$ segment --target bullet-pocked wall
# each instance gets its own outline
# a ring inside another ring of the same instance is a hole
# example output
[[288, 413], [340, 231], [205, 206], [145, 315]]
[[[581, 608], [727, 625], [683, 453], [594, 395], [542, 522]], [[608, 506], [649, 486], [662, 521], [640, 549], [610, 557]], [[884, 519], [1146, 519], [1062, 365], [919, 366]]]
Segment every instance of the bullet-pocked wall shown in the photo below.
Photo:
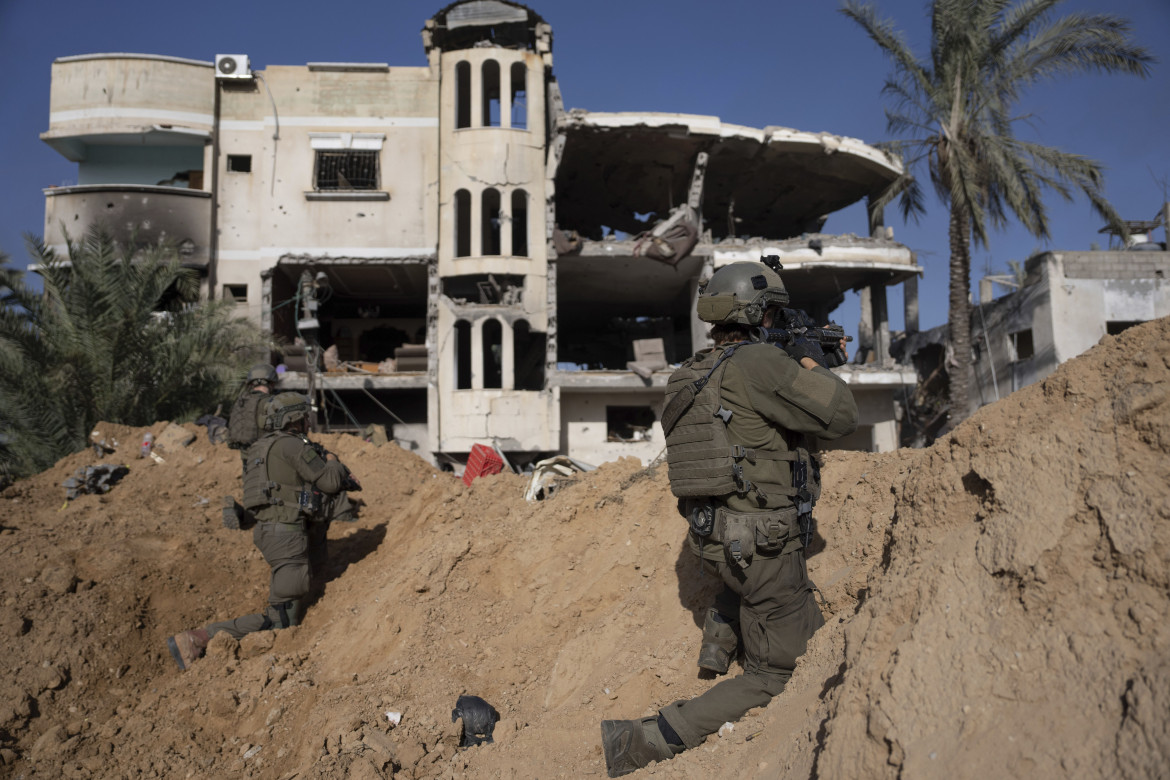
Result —
[[545, 392], [548, 316], [548, 264], [545, 235], [546, 168], [545, 59], [533, 50], [492, 45], [443, 51], [440, 56], [439, 294], [437, 312], [437, 388], [431, 420], [439, 420], [435, 450], [465, 453], [476, 443], [496, 438], [506, 449], [548, 451], [557, 449], [558, 412], [555, 393]]

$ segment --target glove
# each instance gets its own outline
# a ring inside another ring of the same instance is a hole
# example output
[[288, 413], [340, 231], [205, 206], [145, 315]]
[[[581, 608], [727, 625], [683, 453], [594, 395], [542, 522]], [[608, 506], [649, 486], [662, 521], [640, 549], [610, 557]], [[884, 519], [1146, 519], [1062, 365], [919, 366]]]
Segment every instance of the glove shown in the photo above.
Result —
[[826, 361], [826, 357], [819, 343], [802, 336], [798, 336], [791, 344], [783, 346], [788, 355], [798, 362], [804, 357], [809, 357], [822, 367], [827, 367]]

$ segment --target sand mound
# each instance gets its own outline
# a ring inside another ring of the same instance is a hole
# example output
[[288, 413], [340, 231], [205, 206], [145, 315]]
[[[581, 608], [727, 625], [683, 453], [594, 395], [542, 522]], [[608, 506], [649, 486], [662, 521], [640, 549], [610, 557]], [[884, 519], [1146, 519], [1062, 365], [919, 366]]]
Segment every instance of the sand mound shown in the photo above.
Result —
[[[477, 479], [470, 487], [392, 445], [377, 447], [348, 436], [317, 437], [351, 466], [365, 486], [360, 519], [331, 529], [331, 579], [299, 628], [213, 641], [207, 658], [180, 674], [165, 650], [166, 635], [257, 609], [265, 600], [268, 570], [246, 534], [221, 527], [220, 496], [238, 490], [238, 456], [190, 425], [195, 443], [159, 450], [164, 462], [134, 458], [144, 430], [102, 424], [103, 438], [124, 442], [114, 454], [79, 453], [2, 493], [0, 651], [0, 775], [15, 777], [143, 777], [372, 778], [605, 776], [597, 726], [604, 717], [632, 718], [709, 687], [695, 669], [701, 611], [716, 588], [682, 546], [683, 529], [662, 470], [646, 470], [630, 458], [565, 481], [548, 501], [526, 503], [523, 477], [507, 474]], [[985, 409], [929, 449], [885, 454], [833, 453], [827, 459], [811, 573], [823, 593], [827, 625], [818, 633], [786, 692], [705, 745], [642, 774], [669, 777], [1157, 776], [1170, 764], [1170, 668], [1166, 626], [1170, 601], [1170, 321], [1162, 319], [1109, 338], [1044, 381]], [[450, 713], [464, 693], [486, 698], [502, 715], [492, 744], [462, 750]], [[130, 467], [109, 493], [66, 500], [62, 482], [80, 468], [102, 462]]]

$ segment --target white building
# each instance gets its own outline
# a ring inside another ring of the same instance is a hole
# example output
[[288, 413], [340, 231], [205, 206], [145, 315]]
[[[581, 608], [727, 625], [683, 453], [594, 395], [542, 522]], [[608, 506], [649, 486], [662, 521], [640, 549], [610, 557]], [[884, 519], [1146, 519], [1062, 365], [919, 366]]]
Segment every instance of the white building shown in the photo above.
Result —
[[825, 321], [851, 288], [864, 293], [860, 350], [868, 362], [839, 370], [854, 386], [863, 413], [862, 428], [845, 446], [888, 450], [897, 445], [897, 400], [915, 381], [913, 370], [890, 360], [885, 288], [907, 281], [908, 322], [915, 322], [917, 264], [873, 212], [860, 237], [820, 234], [826, 216], [883, 191], [900, 173], [900, 164], [860, 141], [821, 133], [728, 125], [713, 116], [566, 112], [552, 68], [552, 30], [533, 10], [506, 0], [465, 0], [443, 8], [424, 25], [425, 67], [402, 67], [379, 63], [314, 63], [252, 70], [246, 55], [218, 55], [213, 63], [134, 53], [61, 57], [53, 64], [49, 128], [41, 138], [78, 165], [78, 185], [46, 189], [46, 242], [52, 246], [98, 222], [127, 240], [173, 239], [188, 263], [203, 272], [208, 296], [231, 298], [285, 343], [307, 342], [309, 360], [296, 348], [284, 349], [285, 387], [312, 391], [323, 425], [335, 429], [385, 423], [401, 444], [441, 463], [462, 461], [474, 443], [495, 444], [516, 463], [559, 452], [593, 463], [630, 455], [649, 462], [665, 445], [657, 417], [670, 367], [706, 344], [705, 326], [693, 315], [697, 284], [724, 263], [779, 254], [794, 305]]
[[[1045, 378], [1060, 364], [1084, 353], [1106, 335], [1116, 335], [1129, 326], [1170, 315], [1170, 252], [1160, 250], [1162, 245], [1147, 243], [1126, 251], [1049, 251], [1032, 256], [1024, 266], [1025, 275], [1019, 290], [975, 306], [972, 321], [972, 341], [976, 356], [974, 367], [977, 392], [971, 411], [1020, 388]], [[990, 285], [981, 286], [981, 299], [990, 299]]]

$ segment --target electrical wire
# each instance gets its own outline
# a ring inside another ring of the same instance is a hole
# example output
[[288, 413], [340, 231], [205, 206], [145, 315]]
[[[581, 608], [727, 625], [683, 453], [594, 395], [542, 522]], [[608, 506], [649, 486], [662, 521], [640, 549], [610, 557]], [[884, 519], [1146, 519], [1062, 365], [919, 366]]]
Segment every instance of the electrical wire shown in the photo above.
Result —
[[274, 186], [276, 178], [277, 143], [279, 140], [279, 119], [275, 101], [271, 90], [266, 80], [262, 74], [258, 72], [253, 72], [253, 75], [263, 83], [270, 99], [273, 111], [275, 127], [273, 137], [273, 150], [272, 173], [270, 177], [270, 196], [274, 194]]

